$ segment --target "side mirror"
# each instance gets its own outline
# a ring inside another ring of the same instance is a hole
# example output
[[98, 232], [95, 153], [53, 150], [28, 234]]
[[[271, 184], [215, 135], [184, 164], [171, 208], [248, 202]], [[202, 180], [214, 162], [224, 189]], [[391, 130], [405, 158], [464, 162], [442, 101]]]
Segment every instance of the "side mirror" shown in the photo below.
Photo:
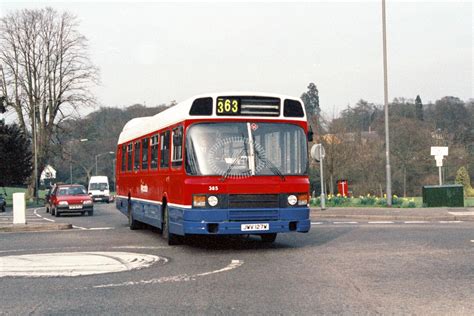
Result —
[[308, 142], [312, 142], [313, 140], [313, 136], [314, 134], [311, 126], [310, 125], [310, 129], [309, 129], [307, 134]]

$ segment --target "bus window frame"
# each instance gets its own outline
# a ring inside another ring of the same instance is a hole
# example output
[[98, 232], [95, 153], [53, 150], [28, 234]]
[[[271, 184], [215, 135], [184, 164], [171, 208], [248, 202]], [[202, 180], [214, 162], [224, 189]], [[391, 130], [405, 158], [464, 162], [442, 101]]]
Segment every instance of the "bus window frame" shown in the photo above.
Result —
[[120, 165], [121, 165], [120, 169], [120, 173], [122, 173], [126, 172], [126, 166], [127, 168], [126, 161], [126, 148], [127, 148], [126, 144], [122, 144], [119, 149], [120, 149]]
[[127, 142], [127, 167], [126, 172], [131, 172], [133, 169], [133, 142], [129, 142], [128, 144]]
[[[170, 137], [171, 144], [170, 145], [170, 157], [171, 167], [174, 169], [181, 169], [183, 165], [184, 159], [184, 129], [183, 125], [179, 125], [177, 126], [172, 128], [171, 134]], [[180, 131], [181, 143], [181, 158], [177, 160], [174, 160], [175, 146], [174, 138], [176, 131]]]
[[[150, 139], [150, 165], [149, 170], [151, 171], [155, 171], [159, 170], [160, 158], [159, 151], [160, 153], [160, 147], [159, 149], [160, 143], [160, 136], [158, 132], [147, 137]], [[156, 164], [154, 167], [152, 164], [152, 155], [153, 151], [152, 149], [154, 145], [156, 148]], [[156, 142], [154, 144], [153, 139], [154, 137], [156, 140]]]
[[[141, 144], [140, 164], [141, 168], [140, 170], [145, 170], [145, 171], [149, 170], [150, 158], [149, 160], [150, 152], [150, 139], [149, 137], [145, 137], [140, 140]], [[146, 156], [144, 154], [145, 145], [144, 147], [145, 142], [146, 144], [146, 150], [147, 148]], [[144, 160], [142, 159], [146, 157], [146, 160], [145, 162]], [[146, 163], [146, 165], [143, 164]]]
[[[141, 170], [140, 166], [141, 160], [141, 142], [140, 140], [136, 140], [134, 141], [133, 142], [133, 166], [132, 171], [134, 172], [138, 172]], [[138, 148], [138, 153], [137, 150], [137, 146]]]
[[[170, 129], [167, 129], [160, 132], [160, 157], [159, 161], [160, 161], [159, 165], [159, 169], [168, 169], [170, 168], [171, 156], [170, 158], [171, 150], [170, 146], [171, 144], [171, 133]], [[162, 161], [164, 148], [163, 147], [165, 143], [164, 140], [166, 135], [168, 139], [168, 148], [166, 148], [168, 152], [167, 151], [167, 156], [168, 158], [166, 166], [164, 165]]]

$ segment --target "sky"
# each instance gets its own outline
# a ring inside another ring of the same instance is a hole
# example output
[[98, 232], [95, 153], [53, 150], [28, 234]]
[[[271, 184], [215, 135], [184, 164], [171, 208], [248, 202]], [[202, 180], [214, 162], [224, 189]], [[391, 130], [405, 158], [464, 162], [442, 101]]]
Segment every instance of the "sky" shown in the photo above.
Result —
[[[100, 105], [118, 107], [141, 103], [151, 106], [175, 100], [179, 102], [197, 94], [219, 91], [262, 91], [301, 96], [311, 81], [319, 88], [320, 104], [323, 113], [335, 116], [343, 109], [361, 99], [378, 104], [383, 104], [383, 77], [381, 1], [317, 2], [254, 2], [205, 2], [144, 3], [124, 2], [1, 2], [0, 17], [17, 9], [51, 6], [59, 11], [70, 11], [80, 19], [80, 32], [88, 38], [90, 58], [101, 70], [101, 85], [94, 90]], [[387, 0], [387, 28], [389, 99], [396, 97], [414, 98], [419, 94], [425, 104], [450, 94], [465, 100], [473, 97], [473, 5], [471, 1], [399, 1]]]

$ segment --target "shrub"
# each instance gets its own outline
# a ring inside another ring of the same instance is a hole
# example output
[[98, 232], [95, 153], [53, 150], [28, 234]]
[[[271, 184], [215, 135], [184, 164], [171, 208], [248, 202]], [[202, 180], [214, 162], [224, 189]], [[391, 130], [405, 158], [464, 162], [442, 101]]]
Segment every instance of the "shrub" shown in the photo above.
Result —
[[460, 184], [462, 184], [464, 188], [464, 195], [469, 197], [470, 196], [474, 196], [474, 190], [471, 185], [470, 180], [470, 176], [466, 168], [467, 167], [461, 166], [457, 171], [456, 176], [455, 183]]
[[366, 196], [360, 196], [359, 199], [359, 203], [362, 205], [374, 205], [376, 202], [376, 197], [372, 196], [369, 194]]

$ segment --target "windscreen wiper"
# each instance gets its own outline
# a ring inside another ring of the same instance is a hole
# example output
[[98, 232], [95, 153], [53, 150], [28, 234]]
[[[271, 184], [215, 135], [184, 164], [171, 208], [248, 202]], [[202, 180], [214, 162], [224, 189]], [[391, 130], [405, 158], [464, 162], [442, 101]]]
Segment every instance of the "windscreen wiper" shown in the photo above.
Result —
[[286, 180], [285, 176], [282, 173], [270, 160], [265, 157], [261, 157], [260, 153], [256, 147], [254, 145], [254, 150], [258, 158], [263, 161], [272, 172], [277, 175], [284, 181]]
[[246, 147], [244, 147], [239, 153], [225, 172], [220, 180], [222, 182], [226, 180], [226, 179], [229, 175], [232, 169], [240, 159], [241, 155], [246, 151]]

